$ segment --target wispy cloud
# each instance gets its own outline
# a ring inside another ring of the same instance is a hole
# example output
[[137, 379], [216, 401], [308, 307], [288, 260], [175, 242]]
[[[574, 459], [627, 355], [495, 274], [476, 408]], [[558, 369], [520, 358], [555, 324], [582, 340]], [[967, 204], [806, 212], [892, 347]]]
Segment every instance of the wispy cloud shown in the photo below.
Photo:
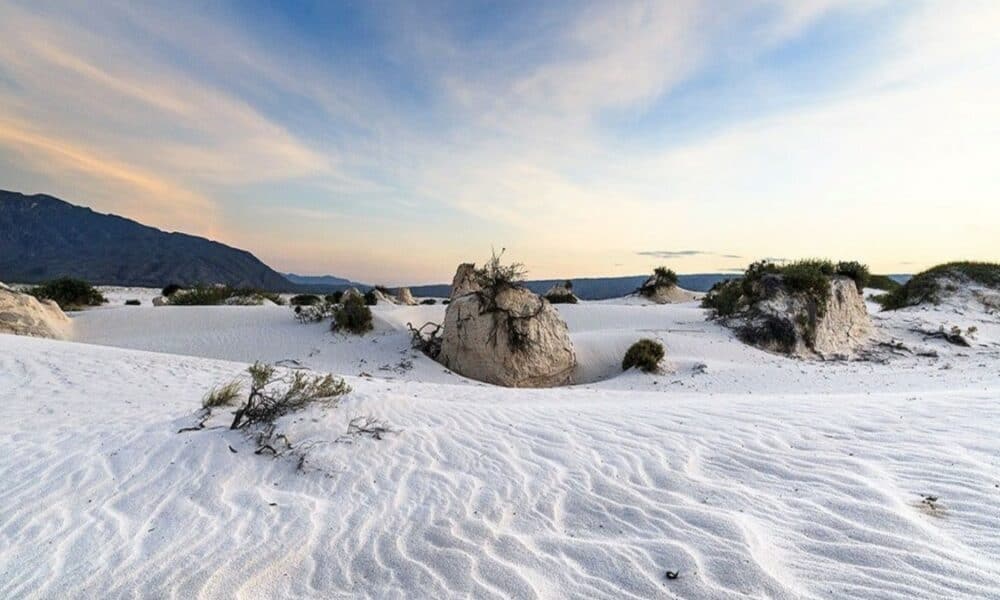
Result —
[[733, 259], [742, 259], [743, 257], [739, 255], [719, 253], [710, 251], [698, 250], [651, 250], [649, 251], [642, 251], [636, 252], [637, 255], [644, 256], [668, 259], [693, 257], [710, 256]]

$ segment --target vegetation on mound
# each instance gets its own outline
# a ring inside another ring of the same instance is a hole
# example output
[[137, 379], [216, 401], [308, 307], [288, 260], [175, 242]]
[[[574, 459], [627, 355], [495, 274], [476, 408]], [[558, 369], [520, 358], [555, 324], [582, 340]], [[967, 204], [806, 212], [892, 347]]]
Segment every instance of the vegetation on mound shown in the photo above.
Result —
[[139, 306], [141, 305], [141, 301], [137, 299], [130, 299], [125, 301], [125, 305], [128, 306]]
[[767, 261], [760, 261], [750, 264], [742, 277], [719, 282], [712, 287], [703, 299], [702, 306], [714, 310], [716, 315], [724, 317], [731, 316], [764, 299], [768, 289], [768, 279], [779, 280], [784, 288], [791, 294], [803, 296], [814, 302], [820, 317], [825, 313], [826, 303], [830, 293], [830, 279], [836, 275], [851, 278], [860, 293], [870, 280], [870, 274], [867, 266], [855, 261], [843, 261], [836, 263], [827, 260], [807, 259], [780, 265]]
[[344, 295], [344, 291], [336, 291], [323, 297], [325, 301], [331, 304], [337, 304], [341, 303]]
[[181, 285], [174, 283], [170, 283], [164, 287], [161, 291], [161, 296], [168, 298], [172, 296], [179, 291], [184, 289]]
[[659, 371], [659, 364], [665, 356], [665, 352], [662, 344], [655, 340], [644, 338], [633, 344], [627, 351], [622, 362], [622, 370], [626, 371], [631, 368], [635, 367], [646, 373], [653, 373]]
[[312, 294], [299, 294], [290, 298], [289, 303], [292, 306], [313, 306], [318, 304], [323, 301], [319, 296]]
[[101, 293], [87, 282], [79, 279], [69, 278], [60, 278], [29, 289], [28, 293], [40, 299], [54, 300], [63, 310], [67, 310], [100, 305], [107, 301]]
[[564, 292], [561, 290], [557, 293], [551, 293], [546, 295], [545, 298], [552, 304], [578, 304], [578, 299], [572, 291], [573, 285], [571, 281], [567, 280], [562, 285]]
[[652, 277], [640, 287], [639, 293], [644, 296], [652, 296], [658, 288], [664, 287], [669, 288], [674, 287], [678, 285], [678, 275], [672, 270], [663, 266], [655, 268]]
[[527, 271], [522, 263], [513, 263], [506, 265], [501, 262], [506, 249], [502, 249], [500, 254], [493, 252], [490, 259], [482, 267], [473, 271], [473, 278], [480, 287], [484, 295], [492, 299], [503, 289], [522, 286], [526, 275]]
[[942, 279], [954, 279], [960, 281], [968, 281], [993, 288], [1000, 288], [1000, 264], [996, 263], [963, 261], [938, 265], [916, 275], [905, 284], [887, 293], [874, 298], [886, 310], [893, 310], [929, 302], [936, 304], [940, 302], [944, 291], [956, 291], [942, 284]]
[[239, 288], [228, 286], [198, 286], [174, 293], [169, 299], [170, 305], [185, 306], [198, 306], [221, 305], [233, 298], [266, 299], [280, 305], [284, 303], [279, 294], [248, 288]]
[[333, 321], [331, 325], [331, 330], [336, 332], [343, 331], [360, 335], [373, 329], [373, 319], [372, 312], [363, 299], [352, 295], [347, 298], [344, 302], [333, 309]]
[[902, 287], [900, 283], [886, 275], [871, 275], [867, 287], [890, 292]]
[[427, 298], [429, 299], [424, 299], [420, 301], [420, 305], [435, 305], [437, 304], [437, 300], [433, 298]]

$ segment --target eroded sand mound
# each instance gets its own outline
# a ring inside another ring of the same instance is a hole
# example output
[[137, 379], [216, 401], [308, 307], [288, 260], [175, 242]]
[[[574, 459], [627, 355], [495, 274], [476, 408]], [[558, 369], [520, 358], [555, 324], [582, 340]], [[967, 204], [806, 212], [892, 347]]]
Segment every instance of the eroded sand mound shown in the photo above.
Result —
[[551, 387], [569, 383], [576, 364], [576, 358], [566, 325], [552, 305], [526, 288], [507, 287], [497, 291], [492, 302], [485, 292], [468, 293], [453, 299], [446, 312], [440, 362], [454, 371], [472, 379], [509, 387]]
[[830, 279], [829, 292], [825, 298], [817, 299], [805, 294], [791, 293], [783, 284], [780, 276], [766, 276], [760, 282], [762, 298], [737, 317], [727, 320], [727, 324], [736, 328], [743, 340], [761, 348], [802, 357], [820, 356], [825, 357], [851, 356], [870, 339], [874, 326], [854, 281], [846, 277], [837, 276]]
[[28, 294], [18, 292], [0, 283], [0, 333], [59, 339], [67, 339], [72, 325], [70, 320], [55, 302], [50, 300], [40, 300]]

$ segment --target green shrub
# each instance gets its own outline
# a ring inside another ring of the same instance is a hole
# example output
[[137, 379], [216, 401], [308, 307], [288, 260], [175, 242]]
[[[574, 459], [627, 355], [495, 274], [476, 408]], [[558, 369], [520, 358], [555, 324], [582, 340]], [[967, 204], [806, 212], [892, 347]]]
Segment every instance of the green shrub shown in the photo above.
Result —
[[334, 318], [330, 328], [334, 331], [345, 331], [356, 334], [362, 334], [373, 329], [373, 317], [370, 309], [363, 300], [354, 296], [350, 296], [342, 304], [335, 307], [333, 313]]
[[432, 298], [428, 298], [420, 301], [421, 306], [422, 305], [435, 305], [437, 302], [437, 300]]
[[161, 291], [161, 296], [168, 298], [175, 294], [175, 293], [184, 289], [183, 287], [176, 283], [172, 283], [165, 286]]
[[665, 285], [670, 286], [676, 286], [678, 283], [678, 277], [674, 270], [661, 266], [654, 269], [654, 278], [657, 286], [661, 286]]
[[[785, 353], [790, 353], [795, 349], [796, 341], [796, 333], [793, 325], [790, 321], [771, 316], [762, 321], [749, 323], [740, 328], [737, 333], [741, 340], [749, 344], [760, 347], [775, 347]], [[799, 315], [800, 324], [807, 326], [800, 320], [806, 317]], [[807, 330], [806, 337], [810, 335]]]
[[101, 305], [107, 301], [100, 292], [87, 282], [79, 279], [69, 278], [60, 278], [29, 289], [28, 293], [38, 298], [52, 300], [65, 310]]
[[300, 294], [294, 296], [289, 300], [289, 304], [293, 306], [312, 306], [321, 302], [322, 300], [319, 296], [311, 294]]
[[336, 291], [332, 293], [325, 296], [324, 298], [328, 303], [333, 304], [337, 304], [341, 303], [344, 293], [343, 291]]
[[731, 279], [717, 282], [702, 299], [702, 307], [714, 310], [716, 315], [724, 317], [730, 316], [736, 313], [741, 307], [741, 300], [743, 296], [742, 285], [742, 279]]
[[941, 286], [940, 279], [947, 277], [967, 280], [993, 288], [1000, 288], [1000, 264], [996, 263], [962, 261], [942, 264], [917, 274], [905, 284], [887, 293], [874, 298], [886, 310], [895, 310], [928, 302], [936, 304], [941, 301]]
[[867, 287], [887, 291], [892, 291], [901, 287], [903, 285], [886, 275], [870, 275]]
[[365, 305], [369, 306], [373, 306], [377, 305], [378, 301], [378, 297], [375, 293], [375, 288], [366, 292], [363, 297], [363, 301]]
[[140, 300], [136, 299], [125, 300], [125, 305], [128, 306], [140, 306], [141, 304]]
[[202, 406], [209, 409], [224, 406], [232, 405], [241, 392], [242, 385], [239, 380], [234, 380], [224, 384], [213, 388], [203, 397]]
[[285, 301], [276, 293], [263, 291], [250, 288], [240, 288], [228, 286], [204, 286], [200, 285], [181, 291], [175, 292], [169, 299], [170, 305], [190, 306], [221, 305], [231, 298], [244, 297], [257, 297], [269, 300], [278, 305], [283, 305]]
[[552, 304], [578, 304], [578, 298], [572, 293], [567, 293], [565, 294], [552, 294], [545, 296], [546, 300]]
[[854, 280], [858, 292], [862, 293], [864, 288], [868, 285], [871, 279], [871, 275], [868, 266], [856, 261], [841, 261], [835, 265], [835, 275], [845, 276]]
[[648, 339], [641, 339], [630, 347], [627, 351], [622, 362], [622, 370], [624, 371], [634, 367], [638, 368], [642, 371], [648, 373], [658, 372], [659, 368], [659, 364], [665, 356], [665, 352], [662, 344], [656, 340]]

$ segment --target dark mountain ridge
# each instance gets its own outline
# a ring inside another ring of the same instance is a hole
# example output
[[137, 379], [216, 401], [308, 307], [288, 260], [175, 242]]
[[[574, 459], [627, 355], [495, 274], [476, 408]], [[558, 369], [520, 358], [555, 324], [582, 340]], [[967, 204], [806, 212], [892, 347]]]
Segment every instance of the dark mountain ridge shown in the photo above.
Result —
[[176, 232], [166, 232], [117, 215], [103, 214], [44, 194], [30, 195], [0, 190], [0, 281], [31, 283], [62, 277], [77, 277], [95, 284], [159, 287], [173, 282], [183, 285], [220, 283], [273, 291], [291, 291], [297, 287], [250, 253], [204, 238]]

